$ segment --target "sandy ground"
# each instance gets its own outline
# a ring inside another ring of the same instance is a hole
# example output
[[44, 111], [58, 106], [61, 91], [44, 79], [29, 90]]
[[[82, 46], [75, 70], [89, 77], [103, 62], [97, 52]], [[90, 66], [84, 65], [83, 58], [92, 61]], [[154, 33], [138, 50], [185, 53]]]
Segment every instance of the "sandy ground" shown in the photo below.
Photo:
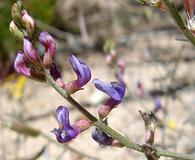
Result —
[[[135, 33], [128, 37], [128, 43], [124, 45], [120, 45], [116, 50], [120, 58], [124, 60], [126, 64], [125, 79], [127, 86], [126, 97], [119, 107], [111, 112], [109, 116], [109, 126], [110, 126], [133, 141], [140, 144], [144, 144], [144, 124], [138, 112], [140, 110], [144, 110], [143, 104], [149, 110], [153, 109], [154, 105], [151, 98], [147, 96], [143, 99], [136, 98], [135, 93], [136, 80], [140, 80], [143, 84], [146, 95], [149, 90], [156, 88], [163, 88], [164, 85], [170, 84], [170, 80], [154, 82], [154, 78], [160, 78], [166, 76], [167, 72], [174, 67], [175, 62], [163, 63], [157, 62], [153, 59], [160, 57], [166, 62], [173, 56], [177, 56], [181, 51], [183, 56], [195, 53], [190, 44], [181, 42], [175, 41], [175, 36], [179, 33], [163, 31], [165, 32], [159, 32]], [[63, 145], [56, 145], [41, 136], [34, 138], [21, 135], [1, 125], [0, 155], [0, 159], [5, 160], [15, 160], [30, 157], [40, 151], [43, 146], [47, 146], [44, 152], [37, 160], [83, 160], [94, 159], [92, 157], [103, 160], [130, 160], [134, 159], [139, 160], [145, 160], [144, 155], [132, 150], [121, 148], [101, 147], [91, 138], [91, 134], [93, 127], [79, 135], [76, 139], [68, 143], [69, 146], [84, 154], [89, 155], [84, 157], [68, 149]], [[194, 138], [195, 131], [193, 118], [195, 111], [194, 107], [195, 103], [194, 99], [195, 91], [193, 87], [188, 87], [176, 93], [178, 97], [170, 96], [164, 96], [160, 97], [163, 107], [167, 110], [167, 114], [163, 114], [162, 110], [158, 112], [156, 116], [163, 121], [165, 128], [163, 129], [158, 128], [156, 132], [155, 145], [162, 149], [163, 148], [172, 151], [182, 152], [186, 153], [191, 151], [195, 147]], [[32, 81], [33, 80], [26, 80], [23, 96], [21, 102], [10, 97], [6, 89], [0, 88], [0, 110], [1, 118], [6, 116], [17, 117], [21, 119], [25, 119], [30, 116], [34, 116], [49, 112], [54, 113], [56, 108], [60, 105], [64, 105], [73, 108], [48, 85]], [[97, 78], [109, 82], [115, 80], [114, 73], [105, 63], [103, 54], [91, 53], [80, 55], [78, 56], [89, 65], [92, 71], [92, 79]], [[74, 96], [81, 104], [89, 103], [93, 105], [87, 109], [92, 113], [97, 115], [97, 109], [104, 94], [99, 92], [93, 86], [90, 81], [83, 91], [75, 93]], [[39, 130], [44, 133], [55, 141], [55, 136], [50, 132], [53, 128], [57, 127], [57, 123], [52, 113], [47, 116], [33, 120], [22, 120], [27, 124]], [[189, 79], [193, 82], [195, 78], [195, 65], [194, 60], [188, 63], [181, 61], [176, 71], [176, 75], [177, 79]], [[65, 57], [62, 61], [64, 61], [63, 73], [63, 77], [66, 82], [74, 78], [74, 77]], [[71, 110], [71, 123], [82, 117], [76, 110]], [[161, 160], [167, 159], [162, 157]]]

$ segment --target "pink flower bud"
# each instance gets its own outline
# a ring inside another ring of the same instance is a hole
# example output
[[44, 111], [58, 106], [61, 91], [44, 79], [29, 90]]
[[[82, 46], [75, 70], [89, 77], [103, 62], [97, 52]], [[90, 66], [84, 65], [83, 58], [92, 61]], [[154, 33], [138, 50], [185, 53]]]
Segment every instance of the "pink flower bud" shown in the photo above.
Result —
[[35, 31], [35, 23], [32, 17], [30, 16], [29, 15], [27, 11], [25, 10], [23, 10], [21, 14], [22, 15], [21, 20], [22, 18], [22, 22], [25, 27], [27, 31], [28, 37], [31, 38], [32, 38], [33, 35]]
[[24, 36], [23, 33], [22, 33], [14, 22], [15, 21], [11, 21], [10, 26], [9, 24], [9, 29], [11, 33], [15, 36], [20, 39], [23, 39]]
[[43, 63], [46, 68], [50, 68], [56, 52], [56, 46], [55, 42], [53, 38], [49, 33], [44, 31], [43, 33], [42, 31], [39, 35], [39, 41], [45, 48], [45, 52], [43, 58]]
[[17, 56], [14, 63], [14, 67], [16, 71], [20, 74], [27, 76], [31, 76], [30, 72], [30, 68], [27, 67], [27, 63], [26, 63], [24, 54], [21, 53], [23, 52], [19, 52], [17, 55]]
[[31, 42], [26, 38], [24, 38], [23, 41], [23, 48], [25, 57], [31, 62], [33, 63], [37, 61], [38, 61], [38, 54], [36, 50], [34, 48]]
[[23, 75], [29, 78], [36, 79], [34, 80], [41, 81], [45, 81], [45, 78], [43, 74], [35, 71], [28, 67], [28, 63], [25, 58], [25, 56], [22, 52], [18, 52], [17, 56], [14, 63], [14, 67], [15, 69], [18, 73]]

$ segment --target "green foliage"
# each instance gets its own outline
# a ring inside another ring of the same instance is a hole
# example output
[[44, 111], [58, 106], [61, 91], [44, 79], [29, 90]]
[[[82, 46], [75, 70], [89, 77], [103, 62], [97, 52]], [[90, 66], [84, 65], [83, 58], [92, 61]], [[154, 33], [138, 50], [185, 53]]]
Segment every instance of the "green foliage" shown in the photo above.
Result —
[[10, 9], [12, 5], [13, 1], [12, 3], [11, 0], [7, 0], [3, 2], [0, 7], [0, 21], [1, 19], [0, 28], [0, 56], [0, 60], [6, 60], [4, 59], [8, 58], [8, 52], [9, 54], [16, 45], [16, 41], [13, 38], [9, 31], [9, 24], [11, 20], [11, 14]]
[[24, 8], [26, 8], [29, 12], [29, 14], [35, 18], [36, 18], [43, 21], [44, 22], [50, 24], [53, 22], [54, 16], [54, 8], [55, 0], [35, 0], [31, 1], [28, 1], [24, 3]]

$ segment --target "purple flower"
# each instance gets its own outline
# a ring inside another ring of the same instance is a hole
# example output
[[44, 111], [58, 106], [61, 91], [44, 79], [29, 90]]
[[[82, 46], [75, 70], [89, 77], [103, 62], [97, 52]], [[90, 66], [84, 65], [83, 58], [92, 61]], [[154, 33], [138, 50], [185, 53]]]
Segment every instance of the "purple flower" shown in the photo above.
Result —
[[33, 63], [34, 62], [38, 61], [38, 54], [36, 50], [34, 48], [31, 42], [26, 38], [24, 38], [23, 41], [23, 48], [25, 57], [31, 62]]
[[20, 74], [27, 76], [31, 76], [30, 72], [30, 68], [27, 67], [27, 62], [26, 62], [24, 54], [22, 52], [18, 52], [18, 53], [15, 60], [14, 65], [15, 70]]
[[45, 32], [41, 32], [39, 35], [39, 41], [45, 48], [45, 52], [43, 58], [43, 62], [44, 66], [49, 68], [54, 58], [54, 56], [56, 52], [56, 46], [55, 42], [53, 38], [49, 33], [44, 31]]
[[116, 82], [106, 83], [97, 79], [94, 79], [93, 82], [96, 88], [103, 92], [107, 94], [110, 98], [107, 100], [99, 107], [98, 112], [100, 119], [102, 119], [102, 120], [109, 114], [112, 109], [116, 107], [116, 106], [122, 102], [122, 99], [125, 93], [125, 85], [121, 82]]
[[112, 143], [113, 139], [105, 133], [100, 130], [99, 130], [96, 128], [95, 128], [92, 134], [92, 138], [101, 145], [109, 146], [113, 144]]
[[107, 105], [112, 108], [121, 103], [122, 101], [122, 99], [125, 93], [125, 88], [124, 84], [120, 82], [116, 82], [106, 83], [100, 80], [96, 79], [94, 79], [93, 81], [93, 85], [94, 84], [96, 88], [105, 93], [110, 97], [104, 104], [105, 105]]
[[79, 131], [79, 129], [78, 129], [72, 125], [70, 124], [69, 119], [69, 112], [68, 108], [63, 106], [59, 106], [56, 111], [56, 118], [59, 124], [59, 128], [57, 130], [56, 128], [51, 132], [54, 133], [56, 136], [56, 138], [59, 143], [65, 143], [73, 139], [78, 135]]
[[45, 81], [45, 78], [43, 74], [35, 71], [30, 68], [27, 67], [28, 63], [25, 58], [25, 56], [22, 52], [18, 52], [18, 53], [14, 62], [14, 67], [15, 69], [18, 73], [28, 77], [29, 78], [30, 78], [40, 81]]
[[91, 78], [91, 73], [89, 67], [84, 63], [75, 57], [76, 56], [71, 55], [69, 58], [69, 61], [72, 67], [74, 72], [76, 73], [77, 77], [77, 79], [68, 83], [65, 87], [66, 91], [70, 93], [71, 94], [79, 90], [81, 90], [84, 85], [88, 83], [88, 82]]

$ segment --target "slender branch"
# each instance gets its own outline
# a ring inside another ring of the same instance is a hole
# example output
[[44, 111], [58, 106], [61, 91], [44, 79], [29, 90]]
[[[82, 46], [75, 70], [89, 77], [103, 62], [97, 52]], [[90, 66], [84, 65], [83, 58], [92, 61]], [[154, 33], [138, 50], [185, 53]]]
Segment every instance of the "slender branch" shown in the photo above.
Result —
[[177, 9], [175, 5], [173, 0], [162, 0], [167, 8], [168, 11], [174, 21], [179, 28], [180, 30], [194, 46], [195, 44], [195, 37], [186, 27], [186, 26], [183, 21], [180, 15], [179, 14]]
[[[104, 132], [109, 135], [113, 138], [117, 140], [126, 147], [143, 153], [143, 149], [142, 145], [137, 144], [131, 141], [127, 138], [123, 136], [105, 124], [100, 121], [98, 121], [96, 117], [91, 114], [69, 95], [63, 89], [57, 85], [49, 73], [49, 71], [47, 70], [45, 70], [45, 75], [48, 83], [63, 97], [73, 106], [75, 107], [90, 120], [92, 121], [94, 126], [100, 129]], [[156, 150], [157, 155], [160, 156], [175, 158], [177, 158], [185, 160], [191, 160], [195, 159], [195, 156], [193, 155], [184, 154], [171, 152], [163, 150]]]

